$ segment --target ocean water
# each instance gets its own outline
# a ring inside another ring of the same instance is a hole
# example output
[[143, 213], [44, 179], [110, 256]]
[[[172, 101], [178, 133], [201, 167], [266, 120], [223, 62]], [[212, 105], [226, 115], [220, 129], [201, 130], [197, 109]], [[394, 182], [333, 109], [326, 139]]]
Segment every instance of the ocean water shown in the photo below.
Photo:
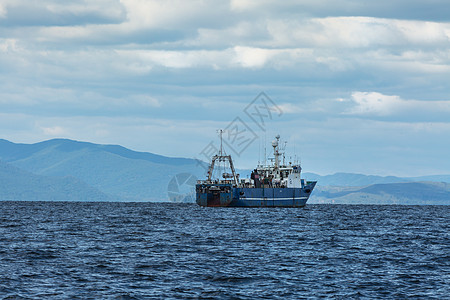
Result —
[[410, 298], [433, 299], [448, 299], [450, 294], [450, 206], [308, 205], [303, 209], [237, 208], [204, 208], [190, 204], [38, 202], [0, 202], [0, 299], [222, 299], [247, 299], [356, 298], [399, 299]]

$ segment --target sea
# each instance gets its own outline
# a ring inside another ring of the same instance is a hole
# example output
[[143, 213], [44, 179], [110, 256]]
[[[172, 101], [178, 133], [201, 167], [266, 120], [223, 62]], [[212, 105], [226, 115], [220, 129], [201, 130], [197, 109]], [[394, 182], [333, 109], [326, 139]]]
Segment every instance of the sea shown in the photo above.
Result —
[[0, 202], [0, 299], [316, 299], [323, 298], [346, 299], [450, 299], [450, 206], [350, 205], [308, 205], [303, 208], [205, 208], [192, 204], [169, 203], [75, 202]]

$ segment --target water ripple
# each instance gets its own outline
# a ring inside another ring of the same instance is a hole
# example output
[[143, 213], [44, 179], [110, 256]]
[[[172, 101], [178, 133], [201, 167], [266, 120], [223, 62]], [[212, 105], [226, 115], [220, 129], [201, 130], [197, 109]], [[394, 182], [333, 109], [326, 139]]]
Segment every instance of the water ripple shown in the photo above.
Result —
[[449, 296], [450, 268], [450, 206], [375, 206], [353, 205], [309, 205], [302, 209], [271, 209], [205, 208], [186, 204], [117, 203], [29, 202], [1, 202], [0, 215], [0, 298], [9, 299], [50, 298], [91, 299], [150, 299], [154, 298], [183, 299], [248, 299], [349, 298], [421, 298], [442, 299]]

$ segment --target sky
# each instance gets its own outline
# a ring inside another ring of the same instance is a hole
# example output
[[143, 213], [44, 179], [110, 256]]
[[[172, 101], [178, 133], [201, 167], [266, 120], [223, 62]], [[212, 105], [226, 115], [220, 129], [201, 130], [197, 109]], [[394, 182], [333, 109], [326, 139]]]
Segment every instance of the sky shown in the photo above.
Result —
[[217, 129], [224, 129], [223, 139], [226, 152], [232, 155], [238, 168], [252, 168], [272, 151], [271, 141], [280, 133], [287, 160], [300, 159], [304, 171], [323, 175], [344, 172], [380, 175], [415, 176], [450, 173], [450, 1], [444, 0], [369, 0], [283, 0], [233, 0], [229, 1], [171, 0], [80, 0], [74, 1], [44, 0], [0, 0], [0, 137], [14, 142], [32, 143], [55, 138], [66, 138], [104, 144], [119, 144], [131, 149], [169, 156], [206, 159], [219, 144]]

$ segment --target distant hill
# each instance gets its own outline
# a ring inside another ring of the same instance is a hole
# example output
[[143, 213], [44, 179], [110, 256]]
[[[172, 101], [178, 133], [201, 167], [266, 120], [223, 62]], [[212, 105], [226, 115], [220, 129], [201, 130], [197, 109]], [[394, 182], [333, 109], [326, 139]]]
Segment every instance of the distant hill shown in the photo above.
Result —
[[350, 173], [336, 173], [332, 175], [327, 175], [323, 176], [312, 173], [304, 172], [306, 173], [302, 173], [307, 180], [313, 180], [318, 181], [320, 186], [355, 186], [357, 187], [370, 185], [375, 184], [402, 183], [411, 182], [429, 181], [436, 182], [445, 182], [450, 183], [450, 175], [437, 175], [417, 177], [406, 177], [384, 176], [369, 175]]
[[146, 152], [137, 152], [118, 145], [103, 145], [86, 142], [75, 141], [68, 139], [54, 139], [33, 144], [26, 144], [14, 143], [0, 138], [0, 156], [3, 161], [10, 162], [25, 159], [48, 149], [52, 149], [62, 153], [71, 153], [82, 150], [89, 149], [89, 150], [114, 154], [126, 158], [143, 160], [155, 163], [173, 165], [192, 164], [193, 160], [185, 158], [172, 158]]
[[205, 166], [201, 167], [196, 160], [183, 158], [171, 158], [149, 153], [136, 152], [120, 146], [108, 145], [101, 145], [64, 139], [54, 139], [48, 141], [32, 144], [17, 144], [4, 140], [0, 140], [0, 159], [19, 168], [38, 175], [58, 177], [71, 176], [78, 179], [103, 192], [123, 199], [140, 201], [144, 200], [159, 201], [167, 198], [167, 189], [169, 181], [178, 173], [190, 173], [198, 177], [203, 177], [205, 170]]
[[106, 201], [113, 200], [114, 198], [100, 191], [73, 177], [64, 177], [58, 178], [36, 175], [20, 169], [0, 161], [0, 200], [67, 200], [90, 201]]
[[443, 182], [450, 183], [450, 175], [432, 175], [430, 176], [413, 177], [407, 178], [415, 181], [426, 181], [439, 182]]
[[316, 188], [311, 197], [308, 203], [330, 203], [353, 204], [405, 204], [418, 205], [423, 204], [446, 205], [450, 205], [450, 184], [442, 182], [409, 182], [407, 183], [375, 184], [364, 187], [342, 187], [324, 186]]

